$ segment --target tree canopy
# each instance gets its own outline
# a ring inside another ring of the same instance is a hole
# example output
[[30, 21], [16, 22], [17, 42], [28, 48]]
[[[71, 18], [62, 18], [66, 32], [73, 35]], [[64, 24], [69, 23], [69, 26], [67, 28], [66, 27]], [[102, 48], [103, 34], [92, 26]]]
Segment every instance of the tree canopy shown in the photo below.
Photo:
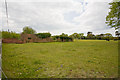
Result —
[[112, 34], [110, 33], [106, 33], [105, 36], [110, 37], [112, 37]]
[[87, 34], [87, 38], [90, 39], [95, 39], [95, 35], [91, 33], [89, 34]]
[[68, 34], [63, 33], [59, 36], [62, 37], [68, 37]]
[[33, 34], [37, 33], [36, 32], [35, 30], [27, 26], [23, 28], [23, 32], [21, 33]]
[[120, 16], [120, 1], [116, 2], [108, 3], [112, 6], [110, 6], [110, 11], [107, 16], [106, 19], [106, 24], [112, 28], [118, 29], [119, 27], [120, 29], [120, 18], [119, 20]]
[[37, 33], [39, 34], [35, 34], [40, 38], [46, 38], [51, 36], [51, 34], [49, 33]]
[[120, 35], [120, 34], [117, 30], [115, 33], [115, 35], [119, 37]]
[[83, 38], [84, 33], [74, 33], [69, 36], [70, 37], [75, 39], [79, 39]]
[[16, 33], [11, 31], [11, 32], [6, 31], [2, 31], [2, 38], [13, 38], [20, 39], [20, 34]]

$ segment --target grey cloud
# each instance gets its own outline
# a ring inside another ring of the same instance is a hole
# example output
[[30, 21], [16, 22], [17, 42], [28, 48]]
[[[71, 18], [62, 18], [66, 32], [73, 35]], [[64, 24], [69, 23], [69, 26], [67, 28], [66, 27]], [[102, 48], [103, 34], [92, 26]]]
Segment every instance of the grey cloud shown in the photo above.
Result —
[[[110, 29], [105, 23], [106, 19], [105, 21], [109, 8], [109, 6], [107, 2], [93, 2], [95, 3], [91, 3], [91, 4], [87, 6], [87, 10], [81, 15], [78, 17], [74, 18], [74, 22], [75, 21], [79, 23], [79, 26], [84, 26], [82, 27], [85, 31], [86, 29], [85, 28], [89, 29], [88, 30], [88, 31], [92, 31], [96, 33], [98, 32], [96, 31], [103, 33], [105, 30], [106, 32]], [[112, 32], [110, 33], [114, 33], [115, 32], [111, 29]]]
[[[37, 2], [39, 3], [33, 2], [20, 2], [22, 3], [14, 2], [10, 2], [8, 3], [9, 21], [12, 23], [9, 23], [13, 26], [9, 28], [17, 32], [21, 32], [23, 27], [27, 25], [28, 25], [34, 29], [38, 32], [46, 31], [50, 32], [54, 34], [59, 34], [63, 32], [70, 34], [76, 32], [80, 32], [78, 33], [84, 32], [82, 33], [87, 33], [87, 31], [92, 31], [96, 33], [98, 32], [96, 31], [103, 33], [101, 32], [109, 31], [113, 32], [113, 30], [109, 30], [105, 23], [105, 17], [108, 10], [108, 3], [99, 2], [97, 3], [87, 3], [92, 5], [86, 7], [86, 9], [84, 13], [83, 13], [79, 16], [73, 16], [74, 14], [72, 16], [70, 15], [64, 15], [65, 13], [74, 12], [78, 14], [79, 11], [80, 13], [81, 7], [79, 8], [78, 9], [79, 5], [76, 1], [71, 1], [69, 2], [61, 2], [63, 3], [55, 2]], [[74, 22], [78, 23], [80, 24], [75, 24], [71, 22], [74, 17]], [[72, 19], [70, 20], [65, 19], [65, 17], [72, 17], [67, 19]], [[4, 24], [6, 24], [4, 18], [3, 23]], [[5, 9], [1, 11], [5, 13]], [[6, 27], [2, 29], [6, 29], [5, 30], [9, 27]], [[2, 7], [4, 8], [4, 6]]]

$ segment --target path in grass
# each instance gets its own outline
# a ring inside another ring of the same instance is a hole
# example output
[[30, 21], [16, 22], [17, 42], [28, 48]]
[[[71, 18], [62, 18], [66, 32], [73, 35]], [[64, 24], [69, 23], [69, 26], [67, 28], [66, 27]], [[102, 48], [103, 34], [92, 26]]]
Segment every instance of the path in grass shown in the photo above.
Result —
[[96, 78], [113, 77], [117, 77], [118, 67], [118, 42], [116, 41], [109, 41], [87, 40], [80, 40], [82, 41], [68, 42], [62, 42], [42, 43], [37, 43], [17, 44], [3, 44], [2, 47], [2, 66], [3, 70], [8, 77], [13, 78], [36, 78], [43, 78], [43, 77], [47, 78], [51, 77], [60, 78], [66, 77], [71, 78], [71, 77], [82, 78], [86, 78], [94, 77], [92, 78], [98, 77]]

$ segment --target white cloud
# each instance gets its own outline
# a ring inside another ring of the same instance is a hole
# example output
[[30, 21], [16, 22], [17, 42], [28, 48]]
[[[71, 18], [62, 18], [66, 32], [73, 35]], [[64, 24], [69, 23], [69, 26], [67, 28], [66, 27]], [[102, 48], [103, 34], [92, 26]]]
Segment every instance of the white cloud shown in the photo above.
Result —
[[[69, 2], [71, 0], [6, 0], [9, 2]], [[112, 0], [73, 0], [76, 1], [82, 2], [80, 1], [84, 2], [82, 1], [91, 2], [107, 2], [114, 1]], [[120, 0], [113, 0], [115, 1], [119, 1]]]
[[[114, 33], [114, 30], [112, 29], [109, 30], [109, 28], [105, 23], [106, 16], [108, 12], [109, 7], [108, 3], [98, 2], [94, 2], [96, 3], [92, 3], [88, 5], [86, 10], [83, 14], [78, 17], [75, 17], [74, 20], [75, 22], [79, 23], [80, 28], [82, 25], [82, 29], [85, 30], [92, 31], [97, 33], [98, 31], [100, 34], [100, 30], [102, 33], [104, 29], [106, 32], [107, 32], [111, 30], [112, 33]], [[86, 28], [88, 29], [85, 29]]]
[[[89, 31], [93, 31], [96, 35], [99, 31], [99, 33], [103, 33], [109, 31], [114, 34], [114, 30], [107, 27], [105, 23], [105, 17], [107, 13], [108, 9], [108, 3], [100, 2], [93, 2], [85, 1], [89, 3], [88, 4], [84, 4], [84, 7], [81, 5], [83, 4], [78, 1], [80, 0], [51, 0], [53, 1], [45, 0], [46, 1], [40, 0], [38, 2], [31, 0], [25, 0], [20, 2], [16, 2], [19, 0], [6, 0], [8, 1], [8, 5], [9, 23], [10, 27], [7, 27], [6, 23], [5, 8], [3, 4], [3, 8], [2, 13], [3, 22], [2, 22], [4, 27], [2, 28], [5, 30], [9, 29], [18, 32], [22, 32], [22, 28], [27, 25], [31, 26], [34, 29], [38, 32], [50, 32], [53, 34], [59, 34], [63, 32], [66, 33], [71, 34], [75, 32], [77, 32], [82, 33], [80, 32], [86, 33]], [[70, 15], [69, 14], [71, 14], [71, 12], [74, 12], [74, 14]], [[65, 19], [66, 16], [72, 18], [69, 18]], [[81, 11], [83, 11], [83, 7], [84, 8], [84, 12]], [[69, 16], [65, 15], [66, 14], [68, 14], [68, 15]], [[67, 20], [70, 19], [72, 20]], [[32, 2], [29, 2], [30, 1]], [[81, 15], [78, 15], [79, 14]], [[72, 16], [73, 15], [75, 16]]]
[[87, 2], [110, 2], [114, 0], [112, 0], [84, 0]]

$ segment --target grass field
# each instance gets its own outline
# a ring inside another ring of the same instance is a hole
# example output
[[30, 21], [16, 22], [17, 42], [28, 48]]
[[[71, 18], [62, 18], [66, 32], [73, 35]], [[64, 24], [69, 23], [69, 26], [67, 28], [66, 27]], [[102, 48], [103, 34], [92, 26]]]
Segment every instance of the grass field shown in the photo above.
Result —
[[57, 78], [106, 78], [113, 78], [118, 76], [118, 41], [113, 41], [95, 40], [77, 40], [73, 42], [61, 42], [41, 43], [36, 43], [16, 44], [2, 44], [2, 68], [6, 75], [10, 78], [52, 78], [50, 77]]

